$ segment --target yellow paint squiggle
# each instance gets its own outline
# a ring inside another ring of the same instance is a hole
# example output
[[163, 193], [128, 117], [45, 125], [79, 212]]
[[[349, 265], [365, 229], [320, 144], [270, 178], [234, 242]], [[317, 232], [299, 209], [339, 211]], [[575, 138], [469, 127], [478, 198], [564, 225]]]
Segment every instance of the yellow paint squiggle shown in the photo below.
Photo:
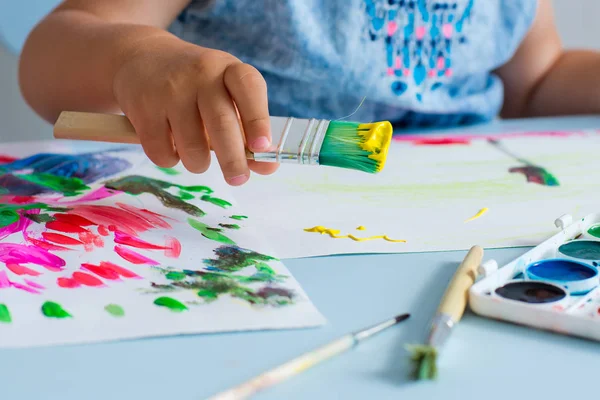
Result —
[[472, 217], [464, 221], [465, 223], [468, 222], [469, 222], [481, 217], [483, 215], [490, 209], [487, 208], [483, 208], [479, 210], [477, 214], [476, 214]]
[[307, 232], [310, 232], [329, 235], [331, 238], [340, 239], [349, 239], [360, 242], [365, 241], [380, 239], [390, 242], [399, 243], [406, 243], [406, 240], [400, 240], [392, 239], [385, 235], [366, 237], [361, 238], [351, 234], [347, 235], [340, 235], [340, 230], [335, 229], [327, 228], [323, 226], [315, 226], [315, 227], [303, 229]]
[[355, 229], [361, 231], [367, 230], [366, 229], [365, 227], [361, 225], [362, 226], [359, 226]]

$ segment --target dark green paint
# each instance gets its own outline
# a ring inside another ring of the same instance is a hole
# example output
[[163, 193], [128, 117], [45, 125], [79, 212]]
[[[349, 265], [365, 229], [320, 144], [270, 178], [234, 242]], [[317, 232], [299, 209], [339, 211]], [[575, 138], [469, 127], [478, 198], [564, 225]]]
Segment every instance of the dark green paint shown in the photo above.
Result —
[[247, 216], [239, 215], [234, 215], [230, 216], [231, 219], [238, 220], [243, 220], [248, 218]]
[[600, 242], [595, 241], [591, 240], [576, 240], [564, 244], [559, 247], [559, 251], [563, 254], [572, 257], [585, 260], [600, 260]]
[[240, 226], [236, 224], [226, 224], [220, 223], [219, 226], [223, 228], [228, 229], [236, 230], [240, 229]]
[[19, 214], [13, 210], [7, 209], [3, 209], [5, 210], [0, 209], [0, 228], [8, 226], [18, 221], [20, 218]]
[[[288, 289], [274, 286], [277, 282], [284, 281], [288, 276], [279, 275], [266, 263], [277, 259], [249, 250], [242, 249], [235, 246], [222, 246], [214, 251], [217, 258], [203, 260], [204, 265], [211, 270], [185, 270], [177, 271], [170, 269], [156, 268], [164, 273], [166, 277], [172, 276], [179, 278], [169, 282], [169, 284], [152, 284], [152, 288], [160, 292], [170, 292], [184, 290], [191, 290], [206, 303], [212, 302], [223, 296], [228, 296], [243, 300], [251, 305], [277, 307], [293, 304], [296, 295]], [[245, 272], [248, 267], [256, 270], [254, 274], [249, 275]], [[185, 279], [178, 279], [184, 274]]]
[[51, 222], [55, 220], [55, 218], [49, 214], [31, 214], [25, 213], [24, 216], [25, 217], [38, 224]]
[[198, 217], [204, 216], [206, 213], [196, 206], [168, 192], [167, 189], [174, 187], [186, 192], [193, 192], [201, 190], [210, 189], [203, 186], [184, 186], [171, 183], [164, 181], [137, 175], [133, 175], [110, 181], [105, 184], [106, 188], [125, 192], [131, 195], [150, 194], [155, 196], [165, 207], [178, 209], [190, 215]]

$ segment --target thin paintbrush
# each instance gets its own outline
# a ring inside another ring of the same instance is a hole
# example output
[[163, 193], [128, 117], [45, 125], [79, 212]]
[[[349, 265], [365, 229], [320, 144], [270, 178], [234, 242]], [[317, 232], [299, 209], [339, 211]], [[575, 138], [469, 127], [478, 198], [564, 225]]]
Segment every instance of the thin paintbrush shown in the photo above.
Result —
[[424, 379], [435, 379], [437, 375], [437, 359], [438, 351], [445, 343], [454, 327], [462, 317], [467, 305], [469, 288], [473, 285], [476, 279], [477, 269], [481, 263], [483, 256], [483, 248], [474, 245], [470, 250], [457, 270], [445, 292], [432, 323], [427, 344], [406, 346], [411, 353], [414, 364], [414, 377], [419, 380]]
[[234, 400], [244, 399], [268, 387], [272, 386], [304, 371], [305, 370], [346, 351], [357, 345], [364, 340], [370, 338], [386, 329], [395, 325], [409, 318], [410, 314], [403, 314], [363, 330], [346, 335], [328, 344], [279, 366], [249, 381], [238, 386], [209, 398], [209, 400]]
[[[280, 117], [270, 117], [272, 140], [276, 146], [274, 150], [260, 153], [247, 152], [247, 158], [262, 162], [292, 163], [308, 165], [320, 165], [337, 167], [373, 173], [381, 171], [384, 167], [392, 137], [393, 129], [390, 122], [362, 123]], [[113, 114], [101, 114], [64, 111], [54, 125], [54, 137], [60, 139], [83, 140], [118, 143], [139, 144], [139, 139], [133, 126], [126, 116]]]

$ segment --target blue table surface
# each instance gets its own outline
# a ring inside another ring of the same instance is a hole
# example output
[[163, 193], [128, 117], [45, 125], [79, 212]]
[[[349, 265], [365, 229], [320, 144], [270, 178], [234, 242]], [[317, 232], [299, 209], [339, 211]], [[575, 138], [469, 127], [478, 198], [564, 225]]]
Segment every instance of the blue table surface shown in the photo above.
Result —
[[[449, 280], [466, 252], [439, 252], [431, 253], [378, 255], [339, 256], [284, 261], [328, 320], [327, 325], [314, 329], [185, 336], [85, 345], [12, 350], [0, 350], [0, 399], [89, 400], [102, 399], [202, 399], [243, 381], [342, 335], [400, 313], [408, 312], [413, 315], [410, 319], [346, 353], [328, 361], [258, 395], [257, 399], [306, 399], [310, 398], [377, 399], [460, 399], [583, 398], [593, 394], [590, 384], [598, 378], [600, 347], [598, 343], [559, 335], [486, 319], [467, 312], [444, 349], [439, 361], [440, 375], [436, 382], [413, 382], [407, 379], [410, 365], [404, 344], [423, 342], [431, 318]], [[488, 132], [557, 129], [600, 128], [600, 118], [595, 117], [496, 122], [459, 131]], [[486, 250], [485, 259], [494, 258], [501, 264], [521, 255], [527, 248]]]

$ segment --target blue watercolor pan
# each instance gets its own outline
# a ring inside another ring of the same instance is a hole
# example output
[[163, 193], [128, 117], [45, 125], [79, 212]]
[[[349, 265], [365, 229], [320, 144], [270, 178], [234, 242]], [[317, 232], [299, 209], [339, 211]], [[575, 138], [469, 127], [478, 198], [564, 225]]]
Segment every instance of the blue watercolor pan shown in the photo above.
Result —
[[597, 269], [585, 263], [573, 260], [560, 258], [552, 258], [533, 262], [526, 267], [524, 275], [528, 279], [550, 283], [563, 287], [566, 290], [573, 296], [584, 295], [599, 285], [600, 281]]

